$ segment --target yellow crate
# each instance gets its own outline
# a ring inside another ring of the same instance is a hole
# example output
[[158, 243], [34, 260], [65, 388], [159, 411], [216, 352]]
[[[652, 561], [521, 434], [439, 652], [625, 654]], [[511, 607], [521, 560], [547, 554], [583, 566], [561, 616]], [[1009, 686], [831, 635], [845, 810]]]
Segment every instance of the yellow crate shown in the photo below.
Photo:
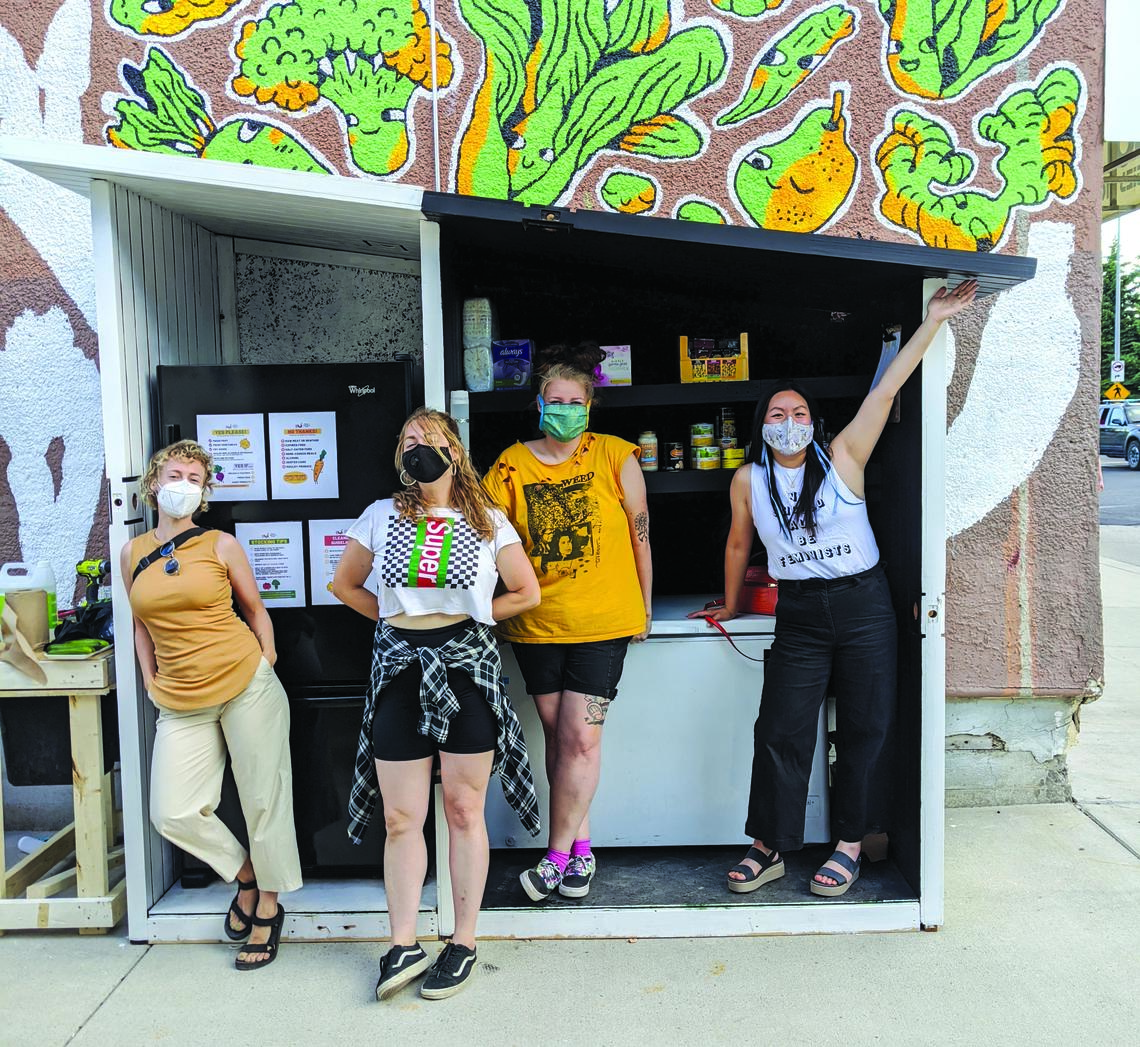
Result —
[[749, 380], [748, 342], [748, 333], [741, 333], [739, 337], [740, 345], [740, 355], [717, 357], [706, 357], [695, 359], [689, 357], [689, 336], [682, 335], [679, 339], [680, 351], [680, 379], [682, 383], [728, 382]]

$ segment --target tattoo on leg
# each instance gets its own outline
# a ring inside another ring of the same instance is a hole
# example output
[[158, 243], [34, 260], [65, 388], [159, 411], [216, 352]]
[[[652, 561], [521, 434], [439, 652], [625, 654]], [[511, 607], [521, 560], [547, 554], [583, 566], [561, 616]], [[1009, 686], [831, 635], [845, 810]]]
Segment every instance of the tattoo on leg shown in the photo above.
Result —
[[638, 541], [643, 542], [648, 542], [648, 513], [644, 511], [636, 513], [634, 520], [634, 526]]
[[613, 699], [597, 696], [586, 695], [586, 713], [585, 722], [592, 726], [600, 726], [604, 724], [608, 708]]

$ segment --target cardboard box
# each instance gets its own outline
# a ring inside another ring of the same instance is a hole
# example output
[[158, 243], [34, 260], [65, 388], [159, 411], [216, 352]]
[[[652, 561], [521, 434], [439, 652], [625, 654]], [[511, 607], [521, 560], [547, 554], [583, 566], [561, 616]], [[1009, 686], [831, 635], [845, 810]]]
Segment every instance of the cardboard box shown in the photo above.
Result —
[[514, 340], [494, 340], [491, 344], [494, 389], [512, 389], [527, 388], [530, 384], [533, 353], [533, 347], [530, 339], [518, 339]]
[[599, 346], [606, 354], [606, 358], [596, 366], [593, 375], [595, 387], [626, 386], [632, 385], [631, 349], [630, 345]]
[[[19, 632], [31, 648], [41, 648], [50, 641], [50, 625], [49, 594], [43, 590], [23, 590], [0, 594], [0, 611], [5, 603], [12, 609], [17, 619]], [[54, 603], [54, 592], [51, 596]]]
[[748, 333], [741, 333], [738, 338], [711, 338], [680, 336], [680, 379], [682, 383], [749, 381], [748, 342]]

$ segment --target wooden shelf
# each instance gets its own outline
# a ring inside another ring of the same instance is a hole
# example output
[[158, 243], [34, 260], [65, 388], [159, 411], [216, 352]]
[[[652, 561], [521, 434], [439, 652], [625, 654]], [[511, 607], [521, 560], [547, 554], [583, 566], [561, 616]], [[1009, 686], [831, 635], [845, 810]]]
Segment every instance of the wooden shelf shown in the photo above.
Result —
[[[679, 383], [604, 387], [597, 393], [603, 407], [673, 406], [729, 403], [745, 401], [753, 402], [758, 399], [768, 379], [742, 382]], [[536, 394], [533, 390], [519, 389], [469, 394], [471, 414], [522, 412], [533, 402]], [[809, 392], [820, 399], [864, 396], [870, 387], [871, 375], [853, 375], [804, 378], [801, 382]]]

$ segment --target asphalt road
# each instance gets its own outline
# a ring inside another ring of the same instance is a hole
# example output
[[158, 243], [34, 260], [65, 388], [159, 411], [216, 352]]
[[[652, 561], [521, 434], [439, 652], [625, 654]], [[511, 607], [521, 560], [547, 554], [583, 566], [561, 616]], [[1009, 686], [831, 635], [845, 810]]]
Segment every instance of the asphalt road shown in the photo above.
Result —
[[1101, 526], [1140, 526], [1140, 470], [1131, 471], [1122, 459], [1102, 457], [1101, 462], [1105, 486], [1100, 495], [1099, 522]]

